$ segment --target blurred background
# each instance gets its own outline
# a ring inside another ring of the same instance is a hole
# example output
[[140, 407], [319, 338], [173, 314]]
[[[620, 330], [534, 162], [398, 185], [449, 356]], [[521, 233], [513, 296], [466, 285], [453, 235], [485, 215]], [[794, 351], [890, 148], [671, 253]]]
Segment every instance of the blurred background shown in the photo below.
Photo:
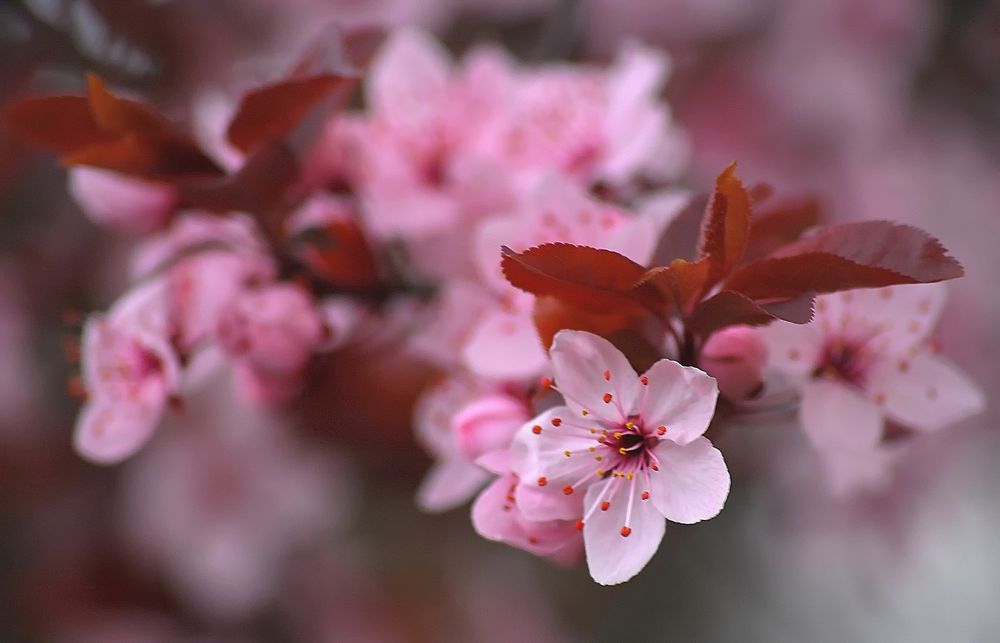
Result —
[[[842, 501], [829, 498], [802, 433], [784, 425], [738, 426], [718, 441], [734, 475], [733, 493], [719, 518], [693, 527], [669, 524], [660, 552], [645, 571], [627, 585], [606, 589], [591, 582], [584, 567], [563, 568], [476, 536], [463, 509], [443, 515], [422, 515], [412, 498], [430, 461], [412, 441], [412, 403], [432, 374], [428, 365], [348, 350], [331, 355], [323, 379], [293, 408], [272, 414], [244, 407], [223, 385], [207, 390], [164, 426], [140, 455], [115, 468], [88, 464], [73, 453], [70, 436], [79, 403], [70, 393], [81, 314], [106, 308], [127, 285], [125, 266], [133, 238], [97, 230], [67, 196], [64, 173], [51, 158], [24, 148], [0, 131], [0, 638], [8, 641], [995, 641], [1000, 634], [1000, 556], [994, 542], [1000, 522], [1000, 437], [995, 404], [980, 417], [922, 440], [898, 463], [894, 483], [886, 492]], [[992, 395], [998, 390], [1000, 235], [1000, 3], [988, 0], [244, 0], [9, 0], [0, 5], [0, 103], [24, 95], [80, 92], [89, 69], [183, 122], [206, 90], [236, 92], [291, 60], [324, 25], [417, 25], [434, 32], [455, 54], [483, 41], [500, 42], [522, 60], [607, 62], [624, 38], [635, 37], [669, 52], [675, 68], [664, 95], [690, 139], [691, 162], [682, 184], [701, 190], [733, 159], [749, 182], [765, 181], [785, 192], [817, 192], [835, 220], [890, 219], [919, 226], [940, 238], [968, 273], [953, 285], [939, 334], [944, 350]]]

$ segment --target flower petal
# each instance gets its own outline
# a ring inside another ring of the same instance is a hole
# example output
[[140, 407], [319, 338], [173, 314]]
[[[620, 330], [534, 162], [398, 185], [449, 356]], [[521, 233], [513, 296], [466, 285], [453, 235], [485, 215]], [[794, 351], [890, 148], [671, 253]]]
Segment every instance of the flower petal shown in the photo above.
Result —
[[879, 330], [879, 336], [873, 340], [873, 349], [891, 352], [904, 352], [925, 341], [936, 324], [945, 301], [947, 287], [941, 283], [926, 284], [909, 284], [877, 289], [863, 289], [828, 295], [817, 300], [817, 320], [825, 329], [832, 330], [858, 328]]
[[722, 510], [730, 488], [730, 475], [721, 454], [705, 437], [699, 437], [687, 444], [681, 445], [665, 439], [654, 449], [659, 462], [659, 471], [650, 471], [650, 501], [663, 516], [674, 522], [689, 524], [712, 518]]
[[883, 402], [883, 408], [888, 416], [906, 426], [921, 431], [932, 431], [955, 423], [983, 411], [986, 403], [982, 389], [953, 364], [944, 358], [927, 351], [921, 351], [909, 357], [894, 359], [884, 359], [874, 364], [868, 376], [867, 387], [871, 395]]
[[519, 311], [512, 313], [498, 308], [488, 312], [479, 320], [462, 350], [463, 361], [470, 370], [481, 376], [496, 379], [518, 379], [536, 377], [546, 365], [545, 351], [530, 315]]
[[111, 401], [95, 400], [84, 407], [78, 417], [74, 434], [74, 447], [81, 456], [93, 462], [101, 464], [114, 464], [136, 453], [150, 438], [157, 427], [164, 407], [163, 401], [144, 403], [119, 403]]
[[619, 584], [635, 576], [649, 561], [657, 551], [665, 530], [665, 519], [650, 502], [641, 500], [639, 492], [633, 493], [631, 513], [628, 517], [629, 536], [623, 536], [622, 528], [626, 526], [626, 516], [629, 505], [629, 482], [617, 477], [601, 484], [591, 485], [586, 495], [584, 506], [589, 507], [602, 500], [600, 495], [606, 483], [618, 486], [606, 511], [595, 511], [587, 520], [584, 527], [584, 541], [589, 571], [595, 581], [603, 585]]
[[671, 360], [663, 359], [654, 364], [645, 374], [647, 382], [640, 409], [640, 414], [647, 432], [663, 425], [667, 430], [666, 437], [679, 444], [687, 444], [704, 433], [714, 415], [718, 393], [716, 380], [697, 368], [683, 366]]
[[583, 410], [613, 422], [623, 422], [638, 411], [637, 403], [640, 391], [638, 376], [623, 354], [606, 339], [584, 331], [563, 330], [556, 334], [550, 352], [556, 383], [569, 406], [579, 412]]
[[461, 459], [447, 459], [439, 461], [432, 467], [423, 480], [417, 492], [417, 502], [421, 509], [430, 512], [444, 512], [464, 504], [482, 487], [489, 478], [489, 474], [471, 462]]
[[800, 377], [805, 377], [814, 370], [819, 361], [824, 339], [822, 329], [817, 321], [802, 325], [784, 321], [776, 321], [759, 329], [760, 336], [766, 345], [768, 366], [784, 373]]
[[804, 430], [814, 445], [821, 450], [828, 448], [855, 450], [867, 447], [872, 447], [880, 442], [882, 436], [883, 422], [879, 407], [859, 391], [843, 383], [827, 380], [813, 380], [803, 384], [800, 415]]

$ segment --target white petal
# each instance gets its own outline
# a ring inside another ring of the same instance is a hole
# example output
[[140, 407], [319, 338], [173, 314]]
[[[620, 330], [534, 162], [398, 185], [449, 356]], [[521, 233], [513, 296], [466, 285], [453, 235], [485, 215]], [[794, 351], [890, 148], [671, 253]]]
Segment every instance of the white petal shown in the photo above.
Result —
[[936, 324], [945, 301], [947, 287], [941, 283], [928, 284], [910, 284], [877, 289], [864, 289], [826, 295], [817, 300], [817, 319], [823, 327], [836, 332], [842, 329], [878, 329], [880, 334], [872, 341], [872, 347], [880, 351], [903, 352], [925, 341]]
[[704, 433], [714, 415], [718, 393], [716, 380], [695, 367], [685, 367], [674, 361], [663, 359], [654, 364], [645, 374], [648, 382], [640, 407], [640, 413], [647, 433], [659, 426], [666, 426], [668, 438], [680, 444], [686, 444]]
[[910, 357], [892, 359], [887, 357], [874, 364], [868, 375], [867, 386], [870, 395], [881, 401], [888, 416], [906, 426], [921, 431], [931, 431], [945, 427], [981, 412], [985, 407], [985, 396], [981, 388], [954, 365], [944, 358], [926, 351], [921, 351]]
[[[665, 530], [665, 519], [650, 502], [641, 500], [637, 483], [632, 499], [632, 509], [627, 523], [631, 531], [626, 538], [621, 531], [626, 524], [629, 502], [629, 481], [613, 478], [611, 483], [618, 486], [607, 511], [596, 510], [587, 520], [584, 527], [584, 541], [589, 570], [593, 579], [604, 586], [625, 582], [641, 571], [657, 551]], [[590, 486], [584, 501], [584, 506], [590, 508], [597, 500], [606, 482]]]
[[800, 412], [803, 428], [814, 445], [822, 451], [825, 447], [850, 450], [874, 446], [881, 441], [883, 425], [881, 412], [876, 404], [865, 397], [862, 392], [844, 383], [826, 380], [810, 380], [803, 385]]
[[546, 364], [546, 354], [529, 312], [516, 311], [512, 313], [498, 308], [486, 313], [476, 325], [462, 351], [463, 361], [467, 368], [481, 376], [496, 379], [522, 379], [534, 377], [541, 373]]
[[712, 518], [721, 511], [730, 490], [730, 475], [720, 452], [705, 437], [699, 437], [689, 444], [679, 445], [665, 439], [654, 449], [659, 462], [659, 471], [650, 471], [650, 500], [660, 513], [671, 521], [689, 524]]
[[767, 348], [767, 366], [788, 375], [804, 377], [813, 371], [818, 363], [823, 343], [823, 335], [820, 326], [816, 321], [802, 325], [784, 321], [776, 321], [760, 329], [760, 335]]
[[636, 413], [640, 385], [637, 375], [623, 354], [606, 339], [590, 333], [581, 331], [563, 330], [556, 334], [550, 353], [557, 386], [569, 405], [577, 411], [586, 410], [594, 415], [614, 421], [626, 421], [628, 416]]
[[137, 403], [133, 404], [100, 400], [94, 400], [85, 406], [78, 417], [74, 434], [74, 446], [79, 454], [90, 461], [101, 464], [114, 464], [136, 453], [150, 438], [158, 425], [163, 408], [163, 403]]

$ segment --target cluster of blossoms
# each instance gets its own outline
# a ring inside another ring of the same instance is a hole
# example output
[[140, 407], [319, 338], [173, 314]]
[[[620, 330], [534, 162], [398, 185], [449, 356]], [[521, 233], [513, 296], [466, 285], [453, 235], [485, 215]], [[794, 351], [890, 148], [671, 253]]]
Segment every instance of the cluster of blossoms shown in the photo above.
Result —
[[[136, 285], [104, 313], [87, 319], [82, 342], [82, 382], [87, 398], [76, 428], [77, 451], [93, 461], [113, 463], [134, 454], [213, 369], [229, 367], [237, 394], [264, 406], [280, 406], [301, 396], [316, 354], [403, 336], [406, 351], [435, 365], [442, 377], [418, 402], [414, 420], [418, 437], [436, 461], [417, 495], [423, 508], [441, 512], [473, 500], [472, 521], [479, 534], [564, 563], [585, 556], [593, 579], [604, 585], [627, 581], [649, 562], [665, 533], [665, 520], [691, 524], [719, 514], [730, 490], [730, 475], [720, 451], [704, 436], [734, 416], [797, 401], [803, 427], [829, 471], [833, 490], [849, 493], [880, 482], [907, 435], [942, 428], [981, 410], [984, 398], [974, 384], [936, 353], [930, 336], [942, 307], [942, 282], [963, 272], [935, 239], [916, 229], [880, 221], [822, 227], [813, 202], [778, 198], [765, 186], [745, 187], [730, 165], [704, 199], [672, 186], [687, 160], [687, 144], [660, 96], [670, 69], [664, 54], [630, 42], [607, 69], [558, 64], [526, 68], [492, 46], [473, 49], [457, 62], [427, 34], [404, 28], [391, 34], [359, 72], [346, 45], [335, 60], [304, 59], [288, 76], [229, 101], [222, 117], [195, 112], [197, 141], [143, 104], [117, 97], [92, 77], [89, 96], [25, 100], [7, 112], [16, 132], [63, 157], [75, 198], [96, 223], [145, 234], [132, 262]], [[341, 111], [347, 92], [358, 79], [363, 83], [363, 110]], [[52, 113], [81, 127], [71, 133], [47, 127]]]

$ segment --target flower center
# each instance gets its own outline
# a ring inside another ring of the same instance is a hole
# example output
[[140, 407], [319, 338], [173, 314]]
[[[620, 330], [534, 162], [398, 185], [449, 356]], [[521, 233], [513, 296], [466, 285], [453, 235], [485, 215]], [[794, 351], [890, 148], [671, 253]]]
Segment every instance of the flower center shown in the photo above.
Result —
[[842, 381], [859, 386], [863, 385], [866, 373], [872, 360], [872, 352], [867, 346], [867, 341], [851, 341], [838, 338], [829, 341], [824, 345], [819, 361], [812, 374], [815, 378], [823, 378]]

